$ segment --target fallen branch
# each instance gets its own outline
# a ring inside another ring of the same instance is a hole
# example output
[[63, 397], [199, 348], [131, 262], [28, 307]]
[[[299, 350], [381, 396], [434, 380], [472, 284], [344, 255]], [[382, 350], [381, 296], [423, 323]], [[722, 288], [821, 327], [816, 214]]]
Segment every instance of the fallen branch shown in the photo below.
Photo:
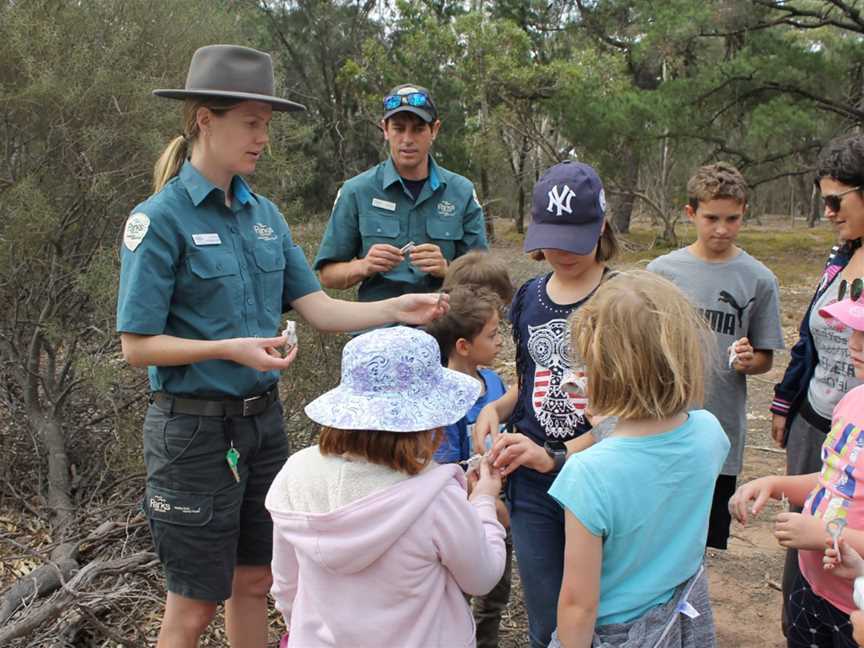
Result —
[[123, 558], [105, 561], [97, 560], [90, 562], [82, 568], [50, 599], [24, 616], [21, 620], [0, 630], [0, 645], [5, 645], [12, 640], [28, 635], [43, 624], [57, 618], [69, 608], [81, 594], [78, 590], [87, 586], [99, 577], [107, 575], [126, 574], [149, 568], [156, 563], [156, 555], [151, 552], [142, 551]]

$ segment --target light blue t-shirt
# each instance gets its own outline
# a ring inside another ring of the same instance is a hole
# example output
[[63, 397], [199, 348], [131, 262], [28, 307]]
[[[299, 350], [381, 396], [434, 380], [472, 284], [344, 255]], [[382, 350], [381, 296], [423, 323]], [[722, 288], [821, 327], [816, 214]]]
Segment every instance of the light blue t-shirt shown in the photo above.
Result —
[[715, 482], [731, 445], [717, 419], [705, 410], [693, 410], [684, 425], [665, 433], [641, 437], [611, 436], [591, 447], [570, 457], [548, 492], [593, 534], [603, 538], [602, 567], [597, 625], [628, 622], [641, 616], [651, 608], [668, 602], [677, 586], [695, 573], [703, 558]]

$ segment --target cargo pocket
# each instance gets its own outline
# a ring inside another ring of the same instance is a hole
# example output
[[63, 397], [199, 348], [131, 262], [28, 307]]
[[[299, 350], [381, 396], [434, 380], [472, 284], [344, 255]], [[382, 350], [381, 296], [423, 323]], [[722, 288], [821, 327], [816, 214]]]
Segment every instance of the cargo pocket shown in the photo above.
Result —
[[200, 527], [207, 525], [213, 517], [213, 494], [205, 493], [192, 493], [170, 489], [148, 483], [145, 490], [144, 509], [150, 520], [181, 526]]

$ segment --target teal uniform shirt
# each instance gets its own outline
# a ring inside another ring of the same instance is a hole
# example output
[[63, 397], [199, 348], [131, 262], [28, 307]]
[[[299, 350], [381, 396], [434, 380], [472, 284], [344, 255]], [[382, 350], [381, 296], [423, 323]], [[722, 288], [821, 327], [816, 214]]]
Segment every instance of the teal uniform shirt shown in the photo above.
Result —
[[[240, 337], [272, 337], [281, 331], [281, 313], [289, 309], [292, 301], [321, 289], [301, 249], [293, 242], [285, 220], [273, 202], [253, 193], [239, 175], [232, 179], [232, 206], [227, 208], [223, 191], [208, 181], [187, 160], [179, 174], [160, 191], [135, 208], [127, 223], [121, 250], [121, 268], [117, 312], [117, 331], [145, 335], [166, 335], [195, 340], [216, 340]], [[278, 381], [279, 371], [263, 372], [225, 360], [212, 360], [183, 366], [149, 367], [150, 386], [154, 391], [203, 396], [248, 396], [264, 392]]]
[[[430, 155], [428, 179], [415, 203], [390, 159], [345, 182], [337, 196], [329, 222], [314, 263], [315, 271], [330, 262], [342, 262], [365, 257], [372, 245], [384, 243], [400, 248], [412, 241], [416, 244], [432, 243], [438, 246], [449, 263], [469, 250], [487, 248], [484, 215], [470, 181], [437, 165]], [[359, 289], [359, 300], [371, 301], [393, 297], [412, 292], [429, 292], [439, 289], [442, 280], [420, 271], [407, 259], [388, 272], [373, 275], [362, 282]]]

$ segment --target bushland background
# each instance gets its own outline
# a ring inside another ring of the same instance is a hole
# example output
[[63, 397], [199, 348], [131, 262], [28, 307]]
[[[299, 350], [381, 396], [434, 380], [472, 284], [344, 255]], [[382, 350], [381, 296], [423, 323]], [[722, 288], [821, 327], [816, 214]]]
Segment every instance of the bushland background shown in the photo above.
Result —
[[[274, 54], [279, 92], [306, 105], [309, 112], [275, 117], [269, 156], [260, 162], [253, 186], [278, 203], [308, 255], [313, 255], [340, 183], [386, 155], [378, 125], [381, 95], [406, 80], [431, 88], [444, 124], [434, 152], [441, 163], [475, 181], [495, 251], [510, 260], [517, 283], [543, 269], [520, 254], [521, 235], [530, 217], [530, 189], [544, 167], [575, 157], [598, 167], [610, 199], [610, 217], [626, 243], [620, 265], [638, 265], [693, 238], [680, 219], [686, 179], [696, 165], [720, 159], [738, 164], [753, 188], [743, 246], [774, 269], [783, 287], [784, 323], [790, 343], [832, 239], [821, 218], [811, 170], [827, 140], [857, 130], [864, 115], [864, 21], [859, 0], [678, 0], [472, 1], [96, 0], [0, 0], [0, 646], [143, 646], [154, 640], [164, 593], [139, 507], [143, 486], [140, 431], [147, 390], [145, 373], [125, 366], [113, 327], [120, 233], [131, 208], [149, 194], [152, 164], [163, 146], [180, 131], [179, 104], [150, 96], [153, 87], [182, 87], [191, 53], [201, 45], [222, 42], [258, 47]], [[779, 559], [767, 518], [750, 529], [737, 530], [731, 551], [710, 558], [721, 646], [762, 646], [777, 643]], [[300, 323], [301, 356], [282, 381], [287, 426], [295, 449], [314, 442], [315, 431], [302, 416], [303, 403], [337, 382], [342, 337], [315, 333]], [[786, 358], [780, 354], [773, 373], [751, 381], [751, 443], [744, 478], [782, 469], [782, 456], [769, 451], [765, 403]], [[515, 595], [504, 624], [506, 645], [524, 645], [524, 614]], [[512, 349], [506, 349], [499, 369], [512, 373]], [[225, 643], [214, 627], [207, 645]]]

